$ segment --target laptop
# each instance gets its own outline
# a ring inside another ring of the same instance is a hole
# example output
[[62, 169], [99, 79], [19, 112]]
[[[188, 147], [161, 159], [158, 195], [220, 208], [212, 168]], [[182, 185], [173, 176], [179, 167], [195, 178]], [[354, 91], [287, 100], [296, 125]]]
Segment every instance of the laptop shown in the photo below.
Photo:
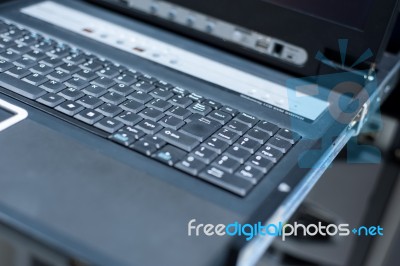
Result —
[[30, 1], [10, 1], [0, 7], [0, 222], [83, 265], [254, 265], [272, 241], [272, 236], [240, 234], [233, 236], [205, 230], [204, 225], [251, 224], [285, 222], [348, 140], [360, 130], [369, 113], [388, 95], [397, 81], [399, 57], [383, 52], [397, 11], [398, 1], [309, 1], [305, 4], [282, 0], [236, 1], [157, 1], [151, 0], [49, 1], [34, 0]]

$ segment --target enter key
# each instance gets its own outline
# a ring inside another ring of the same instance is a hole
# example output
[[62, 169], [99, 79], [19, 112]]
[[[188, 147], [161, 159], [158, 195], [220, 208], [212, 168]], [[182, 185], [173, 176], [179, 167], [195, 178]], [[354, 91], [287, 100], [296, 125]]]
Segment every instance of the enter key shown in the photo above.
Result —
[[209, 119], [205, 117], [203, 117], [193, 120], [181, 128], [180, 131], [185, 133], [195, 138], [200, 141], [204, 141], [206, 139], [221, 127], [221, 124], [211, 119]]

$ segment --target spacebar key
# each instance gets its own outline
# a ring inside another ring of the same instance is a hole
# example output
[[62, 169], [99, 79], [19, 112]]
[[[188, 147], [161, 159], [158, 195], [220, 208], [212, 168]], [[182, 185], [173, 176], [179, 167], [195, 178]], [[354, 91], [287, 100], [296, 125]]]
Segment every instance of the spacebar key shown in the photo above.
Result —
[[192, 137], [177, 131], [170, 129], [165, 128], [158, 133], [157, 132], [157, 136], [161, 139], [172, 145], [187, 151], [189, 152], [198, 146], [199, 142], [198, 140]]
[[5, 88], [11, 91], [21, 95], [30, 99], [36, 99], [40, 97], [46, 93], [46, 91], [40, 88], [23, 81], [17, 78], [11, 76], [4, 73], [0, 73], [0, 86]]

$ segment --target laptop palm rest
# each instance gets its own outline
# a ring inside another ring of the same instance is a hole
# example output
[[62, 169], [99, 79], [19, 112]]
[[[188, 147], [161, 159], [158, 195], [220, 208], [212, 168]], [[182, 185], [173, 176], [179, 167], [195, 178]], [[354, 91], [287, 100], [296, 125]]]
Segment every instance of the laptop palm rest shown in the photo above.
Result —
[[[223, 222], [242, 220], [238, 215], [164, 182], [146, 173], [131, 167], [109, 157], [30, 119], [26, 119], [0, 133], [0, 214], [4, 215], [4, 208], [11, 209], [26, 219], [26, 227], [34, 227], [39, 224], [39, 228], [31, 228], [25, 233], [35, 232], [41, 228], [46, 229], [46, 238], [51, 240], [53, 245], [58, 246], [65, 250], [82, 249], [74, 244], [64, 247], [70, 243], [79, 243], [91, 248], [96, 253], [86, 252], [90, 259], [104, 264], [105, 257], [124, 259], [118, 262], [112, 261], [109, 265], [128, 265], [133, 260], [139, 265], [162, 265], [166, 260], [176, 265], [183, 263], [189, 265], [204, 264], [205, 257], [210, 263], [223, 260], [230, 238], [217, 237], [205, 238], [187, 237], [187, 222], [194, 218], [214, 219]], [[163, 240], [169, 240], [167, 249]], [[157, 256], [149, 254], [156, 251]], [[183, 256], [174, 256], [179, 253]]]

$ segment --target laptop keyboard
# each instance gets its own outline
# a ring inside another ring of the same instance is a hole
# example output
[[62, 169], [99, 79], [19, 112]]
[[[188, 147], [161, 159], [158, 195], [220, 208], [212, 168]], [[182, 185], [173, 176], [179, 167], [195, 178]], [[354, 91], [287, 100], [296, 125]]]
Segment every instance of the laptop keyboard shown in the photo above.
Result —
[[100, 58], [92, 54], [7, 22], [0, 20], [0, 86], [8, 90], [53, 109], [56, 116], [58, 111], [73, 118], [69, 121], [79, 126], [85, 124], [86, 129], [93, 127], [105, 134], [101, 135], [136, 152], [140, 153], [241, 196], [245, 196], [285, 156], [301, 137], [299, 134], [217, 102], [135, 70]]

